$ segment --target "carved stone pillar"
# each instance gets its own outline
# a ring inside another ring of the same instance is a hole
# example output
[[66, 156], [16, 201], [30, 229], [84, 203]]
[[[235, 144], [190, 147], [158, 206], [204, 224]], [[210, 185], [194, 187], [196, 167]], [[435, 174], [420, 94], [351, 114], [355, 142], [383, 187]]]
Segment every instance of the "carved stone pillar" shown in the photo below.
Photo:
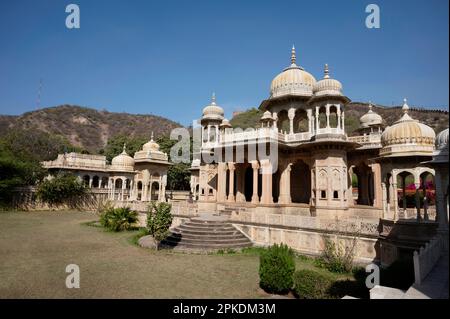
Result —
[[256, 161], [252, 161], [251, 166], [252, 164], [253, 174], [253, 191], [251, 203], [259, 203], [258, 188], [258, 177], [259, 163]]
[[227, 169], [226, 165], [228, 165], [224, 162], [219, 162], [218, 165], [218, 169], [217, 190], [217, 201], [222, 202], [226, 200], [226, 177]]
[[294, 125], [293, 121], [295, 116], [295, 109], [291, 108], [290, 110], [289, 108], [288, 115], [290, 126], [290, 133], [288, 134], [293, 134], [294, 132]]
[[292, 165], [291, 163], [287, 163], [287, 164], [281, 175], [280, 180], [280, 186], [279, 203], [282, 204], [289, 204], [293, 201], [291, 200], [290, 187], [290, 175]]
[[229, 191], [228, 200], [229, 202], [233, 202], [235, 201], [234, 190], [234, 180], [235, 164], [232, 162], [228, 162], [229, 176]]
[[262, 188], [261, 203], [266, 204], [272, 204], [273, 202], [272, 189], [272, 165], [269, 160], [261, 160], [260, 163], [261, 163], [262, 175]]
[[371, 165], [371, 168], [373, 173], [374, 201], [373, 206], [378, 208], [382, 208], [383, 206], [382, 199], [382, 195], [383, 189], [382, 191], [381, 172], [381, 166], [379, 163], [375, 163]]
[[422, 219], [420, 209], [420, 183], [415, 183], [415, 202], [417, 214], [417, 220], [421, 220]]

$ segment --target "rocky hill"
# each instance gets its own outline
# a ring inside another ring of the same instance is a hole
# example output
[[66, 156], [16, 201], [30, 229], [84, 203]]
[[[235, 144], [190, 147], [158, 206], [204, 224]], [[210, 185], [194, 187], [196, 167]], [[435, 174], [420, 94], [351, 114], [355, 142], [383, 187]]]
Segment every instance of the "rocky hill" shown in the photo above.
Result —
[[[423, 108], [410, 107], [409, 113], [413, 119], [414, 118], [431, 127], [438, 133], [444, 129], [449, 127], [449, 112], [445, 110], [435, 110]], [[359, 126], [359, 118], [368, 111], [368, 103], [352, 102], [345, 107], [345, 114], [346, 130], [349, 135], [352, 135]], [[259, 126], [259, 120], [263, 114], [259, 109], [252, 108], [233, 117], [230, 122], [233, 127], [240, 127], [244, 129], [250, 127], [255, 127]], [[385, 125], [391, 125], [401, 117], [402, 113], [401, 106], [389, 107], [379, 105], [375, 105], [372, 110], [382, 116]]]
[[25, 113], [19, 116], [14, 116], [0, 115], [0, 136], [5, 134], [12, 129], [29, 130], [36, 130], [65, 137], [71, 144], [92, 153], [96, 153], [106, 145], [108, 138], [118, 135], [123, 135], [137, 137], [144, 137], [149, 139], [152, 131], [157, 136], [169, 134], [172, 129], [183, 126], [166, 118], [153, 115], [136, 115], [125, 113], [116, 113], [69, 105], [63, 105]]

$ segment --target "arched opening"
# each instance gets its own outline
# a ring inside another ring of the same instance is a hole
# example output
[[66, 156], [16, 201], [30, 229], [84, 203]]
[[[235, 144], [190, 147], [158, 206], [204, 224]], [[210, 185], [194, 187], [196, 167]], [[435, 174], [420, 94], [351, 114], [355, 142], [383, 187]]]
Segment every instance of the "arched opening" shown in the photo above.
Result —
[[92, 180], [92, 187], [94, 188], [98, 188], [99, 186], [99, 177], [95, 175]]
[[142, 192], [143, 186], [142, 181], [138, 181], [137, 184], [137, 200], [141, 200], [142, 198]]
[[356, 203], [359, 205], [363, 205], [372, 206], [374, 198], [374, 189], [373, 184], [374, 180], [373, 177], [373, 173], [371, 169], [366, 163], [360, 163], [354, 167], [352, 179], [353, 197], [356, 198]]
[[311, 195], [311, 174], [309, 166], [303, 161], [299, 160], [292, 165], [290, 175], [290, 187], [291, 199], [293, 203], [304, 203], [309, 204]]
[[329, 123], [331, 128], [337, 128], [338, 124], [337, 107], [333, 105], [329, 107]]
[[280, 169], [277, 169], [276, 173], [272, 174], [272, 192], [273, 202], [275, 203], [279, 202], [278, 201], [280, 190]]
[[102, 177], [101, 182], [103, 188], [108, 188], [108, 178], [106, 177]]
[[327, 124], [326, 109], [326, 108], [327, 107], [323, 106], [319, 108], [319, 113], [318, 117], [319, 127], [320, 129], [325, 128], [326, 128]]
[[195, 200], [198, 200], [199, 198], [199, 193], [200, 187], [199, 189], [199, 184], [196, 184], [195, 189]]
[[436, 220], [436, 205], [435, 199], [436, 201], [435, 184], [434, 177], [432, 173], [427, 171], [428, 172], [423, 172], [420, 176], [420, 190], [419, 194], [420, 206], [423, 211], [423, 217], [426, 219]]
[[289, 133], [290, 131], [290, 124], [288, 116], [288, 112], [286, 110], [282, 110], [277, 114], [278, 118], [277, 124], [278, 130], [284, 133], [285, 132]]
[[89, 187], [90, 180], [90, 176], [88, 175], [84, 175], [83, 178], [83, 182], [86, 187]]
[[416, 189], [414, 181], [414, 177], [412, 173], [405, 171], [397, 175], [397, 188], [398, 204], [401, 209], [404, 218], [416, 217], [414, 208], [416, 207]]
[[251, 166], [247, 166], [249, 167], [246, 167], [244, 175], [244, 191], [245, 199], [248, 203], [249, 202], [252, 200], [253, 190], [253, 170]]
[[121, 178], [117, 178], [119, 179], [116, 179], [115, 183], [115, 187], [116, 191], [118, 189], [122, 189], [123, 182]]
[[158, 200], [159, 190], [159, 183], [157, 182], [153, 182], [151, 185], [151, 199], [152, 201], [156, 201]]
[[302, 109], [297, 109], [295, 113], [295, 116], [293, 122], [293, 127], [294, 133], [305, 132], [309, 130], [308, 124], [308, 120], [306, 111]]

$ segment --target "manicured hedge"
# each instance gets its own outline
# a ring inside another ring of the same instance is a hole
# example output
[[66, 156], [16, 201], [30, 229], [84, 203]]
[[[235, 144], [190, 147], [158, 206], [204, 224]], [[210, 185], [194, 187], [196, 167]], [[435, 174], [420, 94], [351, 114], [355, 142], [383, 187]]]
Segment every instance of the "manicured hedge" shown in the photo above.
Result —
[[294, 253], [287, 245], [279, 245], [275, 244], [267, 249], [268, 250], [262, 252], [260, 256], [260, 266], [259, 270], [260, 282], [260, 287], [270, 293], [287, 293], [292, 287], [293, 282], [292, 280], [292, 276], [295, 270]]
[[299, 270], [294, 273], [293, 277], [294, 291], [300, 299], [324, 299], [329, 297], [328, 292], [333, 283], [332, 279], [318, 272], [313, 270], [303, 269], [304, 270]]

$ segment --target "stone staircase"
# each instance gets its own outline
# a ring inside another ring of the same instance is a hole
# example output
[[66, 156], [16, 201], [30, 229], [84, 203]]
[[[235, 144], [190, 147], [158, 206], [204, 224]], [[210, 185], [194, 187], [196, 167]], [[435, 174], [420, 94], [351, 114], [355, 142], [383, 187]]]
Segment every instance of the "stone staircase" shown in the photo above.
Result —
[[169, 237], [161, 243], [163, 248], [185, 251], [210, 252], [220, 250], [231, 249], [235, 250], [251, 246], [252, 244], [250, 240], [224, 218], [221, 216], [209, 216], [207, 217], [195, 217], [177, 227], [173, 228]]

